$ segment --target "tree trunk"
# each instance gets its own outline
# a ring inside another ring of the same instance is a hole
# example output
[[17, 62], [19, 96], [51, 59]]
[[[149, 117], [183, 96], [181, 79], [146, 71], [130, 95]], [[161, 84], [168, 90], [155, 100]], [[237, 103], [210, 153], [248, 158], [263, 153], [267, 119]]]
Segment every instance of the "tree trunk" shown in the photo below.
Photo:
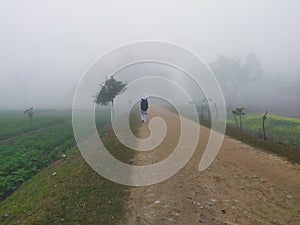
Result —
[[218, 110], [216, 103], [214, 103], [215, 108], [216, 112], [217, 121], [219, 121], [219, 117]]
[[210, 109], [208, 101], [207, 104], [207, 111], [208, 115], [208, 119], [209, 121], [211, 117], [210, 113]]
[[263, 132], [264, 141], [265, 140], [267, 140], [265, 129], [265, 121], [267, 118], [267, 110], [266, 112], [263, 116], [262, 126]]
[[114, 116], [115, 115], [114, 110], [114, 100], [111, 101], [112, 106], [111, 104], [112, 115]]
[[238, 128], [238, 122], [236, 117], [237, 116], [233, 114], [235, 120], [236, 126], [237, 130]]
[[242, 130], [242, 117], [243, 116], [239, 115], [240, 123], [240, 130]]

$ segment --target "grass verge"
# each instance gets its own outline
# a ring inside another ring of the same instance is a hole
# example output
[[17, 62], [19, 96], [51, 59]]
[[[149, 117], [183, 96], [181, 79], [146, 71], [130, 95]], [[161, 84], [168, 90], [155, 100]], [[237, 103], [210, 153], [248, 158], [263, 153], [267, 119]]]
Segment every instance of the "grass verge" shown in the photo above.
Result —
[[[273, 142], [277, 142], [283, 145], [289, 146], [300, 147], [300, 138], [299, 140], [300, 132], [300, 119], [280, 116], [275, 115], [271, 114], [268, 114], [265, 123], [267, 138], [273, 140]], [[262, 129], [262, 115], [254, 115], [247, 115], [243, 117], [243, 127], [245, 131], [250, 133], [255, 136], [263, 138]], [[227, 121], [229, 125], [235, 126], [235, 121], [232, 119]]]
[[266, 140], [260, 139], [256, 137], [251, 134], [244, 131], [239, 131], [241, 130], [237, 129], [230, 125], [227, 125], [226, 131], [226, 135], [243, 142], [249, 145], [262, 150], [266, 152], [273, 153], [281, 157], [283, 157], [287, 159], [287, 160], [291, 162], [300, 164], [300, 149], [296, 147], [292, 146], [289, 146], [277, 143], [274, 141], [270, 140]]
[[[242, 131], [229, 124], [227, 124], [226, 130], [225, 134], [233, 138], [251, 146], [266, 152], [272, 153], [284, 158], [290, 162], [300, 164], [300, 150], [298, 147], [285, 145], [274, 141], [275, 140], [266, 140], [266, 141], [255, 136], [251, 133], [249, 133], [246, 131]], [[201, 125], [203, 125], [209, 128], [211, 128], [211, 126], [210, 121], [205, 120], [201, 120]]]
[[[96, 224], [100, 225], [111, 224], [124, 224], [126, 219], [125, 216], [125, 203], [129, 196], [128, 187], [107, 180], [99, 175], [88, 166], [79, 153], [77, 148], [72, 148], [66, 153], [67, 158], [58, 160], [29, 180], [24, 183], [9, 197], [0, 203], [0, 224]], [[105, 145], [109, 147], [109, 151], [120, 160], [128, 163], [133, 157], [134, 152], [128, 149], [118, 142], [111, 129], [110, 129], [102, 140]], [[135, 120], [140, 121], [132, 115], [130, 123], [133, 131], [136, 132], [138, 124]]]

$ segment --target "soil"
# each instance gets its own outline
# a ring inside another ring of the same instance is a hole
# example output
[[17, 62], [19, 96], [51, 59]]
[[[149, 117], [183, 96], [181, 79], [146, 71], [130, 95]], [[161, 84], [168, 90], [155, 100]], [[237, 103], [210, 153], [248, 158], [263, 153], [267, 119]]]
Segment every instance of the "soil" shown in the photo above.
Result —
[[[208, 128], [201, 126], [201, 130], [198, 145], [192, 159], [177, 174], [162, 182], [154, 185], [130, 188], [130, 197], [127, 203], [127, 216], [129, 225], [159, 224], [176, 224], [180, 225], [197, 224], [240, 224], [244, 225], [269, 224], [296, 225], [300, 224], [300, 166], [296, 164], [291, 164], [284, 159], [257, 149], [226, 136], [220, 151], [217, 157], [208, 169], [202, 172], [198, 171], [199, 162], [207, 143], [210, 132]], [[167, 157], [176, 146], [180, 132], [180, 120], [176, 114], [162, 108], [152, 107], [149, 113], [149, 119], [157, 116], [164, 119], [168, 127], [167, 135], [162, 144], [152, 151], [146, 152], [137, 152], [133, 160], [135, 165], [147, 165], [158, 162]], [[149, 136], [150, 132], [148, 127], [149, 123], [145, 123], [139, 129], [139, 137], [144, 138]]]

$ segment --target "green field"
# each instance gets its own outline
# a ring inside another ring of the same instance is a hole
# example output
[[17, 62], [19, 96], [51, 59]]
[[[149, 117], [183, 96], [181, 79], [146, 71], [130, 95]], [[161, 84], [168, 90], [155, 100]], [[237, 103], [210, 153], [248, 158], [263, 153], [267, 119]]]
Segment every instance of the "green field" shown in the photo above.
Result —
[[[50, 224], [48, 225], [57, 224], [124, 224], [125, 216], [125, 209], [124, 204], [129, 195], [127, 187], [107, 180], [92, 170], [88, 164], [83, 159], [76, 149], [71, 149], [67, 158], [58, 160], [54, 162], [48, 167], [40, 172], [30, 179], [25, 182], [10, 196], [0, 203], [0, 215], [9, 214], [8, 218], [0, 220], [0, 224]], [[130, 154], [124, 154], [126, 149], [115, 142], [114, 147], [111, 151], [118, 155], [121, 160], [126, 162], [130, 159]], [[57, 175], [53, 176], [54, 172]]]
[[[0, 118], [1, 129], [0, 150], [0, 224], [125, 224], [126, 213], [124, 204], [129, 196], [128, 187], [111, 182], [100, 176], [88, 166], [79, 153], [73, 135], [70, 111], [37, 111], [31, 121], [20, 111], [1, 111]], [[233, 126], [228, 126], [226, 134], [253, 146], [281, 156], [292, 162], [300, 163], [300, 149], [289, 146], [299, 146], [299, 130], [300, 120], [270, 115], [266, 122], [268, 141], [256, 138], [260, 135], [261, 115], [248, 115], [243, 118], [245, 133], [234, 128], [235, 123], [232, 119], [227, 122]], [[122, 145], [108, 128], [108, 123], [110, 119], [110, 110], [96, 115], [96, 125], [103, 142], [113, 156], [126, 163], [130, 163], [134, 153]], [[138, 115], [136, 111], [130, 118], [130, 125], [135, 133], [138, 126]], [[1, 217], [8, 214], [7, 218]]]
[[[30, 121], [22, 111], [1, 111], [0, 114], [0, 197], [7, 195], [13, 191], [26, 180], [45, 167], [55, 160], [61, 158], [69, 149], [75, 145], [75, 140], [73, 135], [71, 115], [71, 111], [37, 111], [34, 116]], [[107, 122], [109, 117], [107, 112], [105, 117], [97, 117], [97, 125], [100, 126]]]
[[[0, 118], [1, 129], [0, 154], [0, 224], [123, 224], [125, 219], [125, 202], [129, 195], [127, 187], [107, 180], [94, 172], [83, 159], [76, 145], [73, 134], [71, 119], [71, 111], [36, 111], [34, 117], [31, 121], [20, 111], [0, 111]], [[112, 155], [129, 165], [135, 151], [127, 149], [119, 142], [109, 128], [110, 116], [110, 110], [102, 110], [101, 113], [96, 113], [96, 126], [101, 139]], [[136, 132], [138, 125], [135, 112], [130, 118], [131, 129]]]
[[62, 124], [71, 119], [69, 111], [40, 110], [36, 112], [33, 119], [31, 121], [22, 111], [12, 110], [0, 111], [0, 143], [5, 140], [11, 138], [15, 138], [19, 135], [23, 135], [24, 133], [31, 132], [36, 132], [42, 129], [57, 125]]
[[[280, 144], [288, 146], [292, 146], [299, 147], [300, 145], [300, 119], [294, 118], [284, 117], [271, 114], [267, 116], [267, 120], [265, 122], [266, 134], [268, 139]], [[262, 115], [247, 115], [242, 118], [243, 128], [246, 131], [258, 137], [262, 137]], [[230, 125], [235, 126], [235, 121], [231, 119], [227, 121]]]

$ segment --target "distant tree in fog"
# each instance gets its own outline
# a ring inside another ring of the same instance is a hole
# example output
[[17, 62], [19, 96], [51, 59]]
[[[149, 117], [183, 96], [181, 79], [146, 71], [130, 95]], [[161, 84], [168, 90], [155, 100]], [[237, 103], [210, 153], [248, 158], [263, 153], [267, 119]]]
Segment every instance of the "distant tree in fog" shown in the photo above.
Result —
[[260, 63], [257, 60], [256, 56], [252, 53], [247, 56], [244, 61], [239, 58], [235, 56], [231, 57], [226, 57], [222, 55], [219, 55], [217, 60], [210, 64], [210, 66], [215, 73], [217, 77], [221, 82], [222, 84], [227, 86], [233, 84], [237, 85], [242, 84], [246, 85], [251, 84], [255, 82], [260, 79], [263, 73]]
[[33, 117], [34, 113], [33, 107], [31, 107], [24, 111], [24, 114], [27, 114], [30, 121]]
[[102, 84], [99, 86], [101, 87], [99, 91], [95, 97], [95, 102], [102, 105], [107, 106], [108, 103], [111, 103], [113, 106], [114, 99], [116, 96], [120, 94], [125, 90], [126, 84], [121, 81], [116, 80], [113, 76], [110, 76], [110, 77], [106, 79], [106, 81]]
[[231, 112], [233, 113], [233, 114], [236, 121], [236, 125], [237, 123], [237, 118], [236, 118], [238, 115], [239, 119], [239, 127], [241, 131], [243, 129], [242, 122], [242, 116], [245, 115], [244, 108], [237, 108]]
[[30, 126], [32, 129], [32, 120], [34, 113], [33, 107], [31, 107], [24, 111], [24, 114], [27, 114], [30, 122]]
[[250, 88], [256, 86], [262, 78], [263, 72], [262, 68], [255, 55], [256, 54], [250, 54], [243, 60], [235, 56], [231, 57], [228, 57], [221, 55], [218, 56], [217, 60], [210, 64], [210, 66], [215, 74], [221, 86], [225, 96], [231, 98], [236, 104], [235, 99], [237, 98], [241, 98], [248, 94], [245, 90]]
[[232, 110], [232, 113], [236, 124], [236, 128], [238, 128], [238, 123], [237, 118], [238, 114], [237, 116], [237, 111], [236, 110]]

